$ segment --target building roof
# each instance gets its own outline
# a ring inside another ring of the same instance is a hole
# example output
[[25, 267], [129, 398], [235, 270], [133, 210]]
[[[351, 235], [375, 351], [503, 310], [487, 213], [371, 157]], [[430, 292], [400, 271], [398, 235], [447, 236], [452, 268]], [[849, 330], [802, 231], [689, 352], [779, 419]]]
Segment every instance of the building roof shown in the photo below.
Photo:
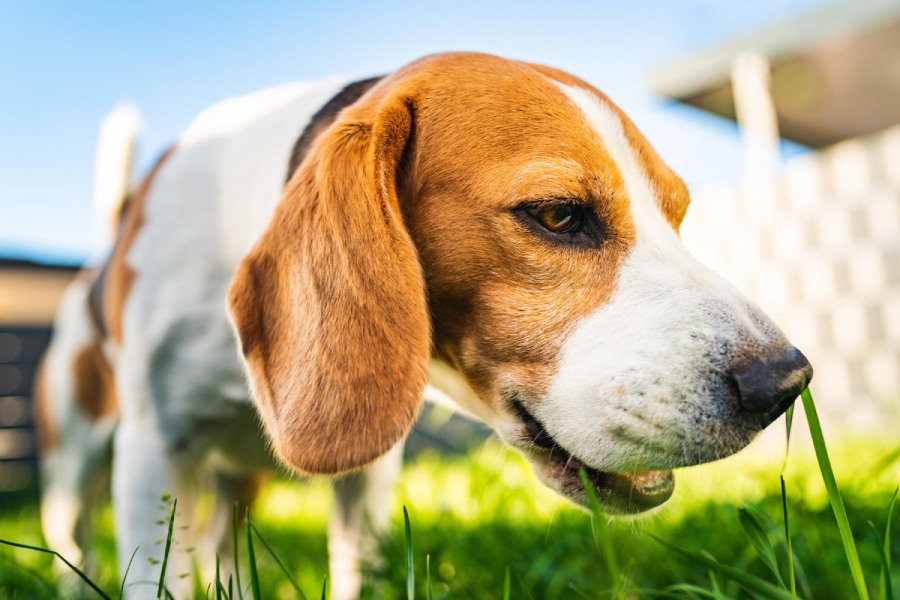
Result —
[[38, 262], [26, 259], [4, 257], [0, 257], [0, 271], [20, 271], [43, 272], [54, 272], [73, 273], [81, 268], [81, 264], [71, 263], [54, 263]]
[[845, 0], [736, 39], [665, 66], [651, 73], [650, 86], [655, 93], [689, 104], [729, 119], [736, 119], [730, 78], [733, 58], [746, 51], [757, 51], [767, 57], [772, 68], [772, 93], [782, 136], [808, 146], [821, 147], [845, 139], [871, 133], [900, 122], [900, 0]]

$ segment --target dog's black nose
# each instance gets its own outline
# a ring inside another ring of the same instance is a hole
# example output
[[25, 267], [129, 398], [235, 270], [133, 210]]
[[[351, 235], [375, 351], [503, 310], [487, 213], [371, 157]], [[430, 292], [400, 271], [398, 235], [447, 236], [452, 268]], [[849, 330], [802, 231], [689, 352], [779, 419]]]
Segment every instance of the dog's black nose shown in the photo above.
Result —
[[764, 414], [774, 419], [787, 409], [809, 383], [813, 375], [813, 370], [807, 359], [798, 349], [792, 347], [787, 351], [780, 351], [776, 354], [758, 356], [742, 364], [731, 373], [739, 390], [741, 406], [748, 412]]

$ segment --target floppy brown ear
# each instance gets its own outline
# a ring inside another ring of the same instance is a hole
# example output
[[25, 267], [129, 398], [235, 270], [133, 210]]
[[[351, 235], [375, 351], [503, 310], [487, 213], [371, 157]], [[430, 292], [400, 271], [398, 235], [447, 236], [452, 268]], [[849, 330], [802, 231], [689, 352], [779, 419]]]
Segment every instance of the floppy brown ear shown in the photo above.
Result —
[[423, 279], [416, 251], [402, 219], [397, 195], [396, 174], [413, 128], [412, 104], [398, 97], [352, 115], [346, 112], [319, 138], [290, 182], [266, 232], [240, 265], [229, 291], [230, 311], [248, 369], [254, 396], [278, 456], [293, 469], [304, 473], [335, 474], [361, 467], [387, 451], [408, 432], [420, 408], [430, 354], [430, 326]]

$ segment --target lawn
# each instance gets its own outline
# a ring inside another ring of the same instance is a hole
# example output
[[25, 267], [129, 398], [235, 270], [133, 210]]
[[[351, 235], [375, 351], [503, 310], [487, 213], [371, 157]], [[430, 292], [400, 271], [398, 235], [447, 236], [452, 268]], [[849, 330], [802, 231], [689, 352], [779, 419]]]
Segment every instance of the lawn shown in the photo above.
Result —
[[[434, 598], [502, 598], [508, 569], [511, 598], [654, 597], [663, 592], [665, 597], [752, 597], [737, 585], [694, 560], [663, 546], [654, 536], [694, 551], [706, 553], [722, 563], [773, 582], [777, 582], [745, 532], [749, 513], [739, 516], [740, 507], [757, 505], [774, 523], [760, 519], [763, 554], [770, 541], [782, 580], [789, 579], [784, 541], [780, 479], [784, 454], [783, 431], [777, 431], [736, 456], [714, 464], [677, 471], [675, 495], [662, 510], [645, 519], [607, 523], [573, 507], [540, 485], [523, 460], [493, 440], [465, 456], [448, 458], [426, 453], [408, 463], [393, 503], [394, 526], [384, 542], [385, 567], [367, 576], [376, 597], [405, 598], [407, 593], [403, 505], [410, 516], [417, 597], [426, 598], [429, 576]], [[803, 418], [797, 419], [785, 476], [798, 595], [826, 599], [859, 597]], [[870, 597], [879, 598], [883, 546], [889, 505], [900, 479], [897, 440], [847, 439], [829, 440], [831, 456], [858, 549]], [[264, 490], [251, 518], [309, 598], [319, 598], [327, 569], [325, 530], [331, 501], [328, 482], [273, 480]], [[48, 555], [0, 546], [0, 598], [96, 597], [87, 588], [55, 580]], [[35, 503], [25, 497], [5, 502], [0, 513], [0, 539], [42, 545]], [[118, 595], [111, 513], [108, 508], [99, 513], [96, 537], [96, 560], [88, 572], [114, 598]], [[255, 546], [263, 599], [300, 597], [259, 541]], [[608, 569], [610, 556], [600, 551], [608, 532], [621, 575], [618, 591]], [[900, 548], [895, 518], [889, 542], [893, 556]], [[671, 587], [687, 583], [710, 590], [706, 596], [701, 592]], [[895, 563], [891, 576], [895, 591], [900, 585], [900, 569]], [[244, 589], [248, 581], [245, 547], [242, 551]]]

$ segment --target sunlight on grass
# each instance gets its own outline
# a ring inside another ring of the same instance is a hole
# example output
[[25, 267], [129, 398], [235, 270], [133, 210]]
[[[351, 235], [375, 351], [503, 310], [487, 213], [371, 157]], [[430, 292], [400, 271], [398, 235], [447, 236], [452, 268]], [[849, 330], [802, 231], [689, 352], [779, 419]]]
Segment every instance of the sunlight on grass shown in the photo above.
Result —
[[[542, 486], [523, 459], [493, 440], [466, 457], [447, 458], [425, 453], [406, 466], [392, 505], [393, 528], [383, 542], [384, 566], [366, 576], [386, 599], [407, 597], [407, 582], [414, 577], [423, 598], [429, 588], [434, 598], [498, 598], [509, 591], [510, 597], [607, 597], [621, 585], [608, 575], [609, 564], [591, 534], [590, 516]], [[725, 574], [736, 571], [774, 583], [790, 581], [783, 525], [783, 509], [779, 476], [784, 458], [783, 427], [735, 456], [712, 464], [678, 471], [675, 495], [663, 508], [646, 519], [612, 522], [606, 529], [630, 596], [669, 587], [676, 598], [701, 590], [731, 598], [741, 592]], [[275, 479], [265, 486], [251, 516], [259, 535], [254, 541], [260, 598], [300, 598], [283, 569], [287, 569], [308, 598], [319, 597], [327, 567], [325, 532], [332, 503], [329, 481], [321, 479], [300, 482]], [[899, 536], [887, 529], [887, 511], [900, 477], [896, 440], [846, 439], [829, 441], [829, 449], [872, 598], [885, 587], [880, 574], [889, 569], [895, 590], [900, 576], [889, 555], [897, 552]], [[797, 555], [798, 592], [801, 596], [844, 597], [857, 595], [806, 427], [795, 426], [785, 481], [793, 552]], [[52, 556], [2, 546], [0, 550], [0, 598], [53, 598], [78, 582], [59, 583], [51, 568]], [[95, 539], [96, 551], [86, 570], [107, 593], [118, 590], [111, 511], [105, 507], [98, 515]], [[0, 511], [0, 538], [41, 546], [37, 510], [32, 497]], [[654, 541], [651, 536], [675, 543], [694, 557], [707, 552], [722, 569], [716, 577], [703, 567]], [[408, 575], [402, 506], [408, 509], [414, 547], [414, 573]], [[241, 560], [246, 564], [248, 531], [241, 531]], [[771, 569], [776, 562], [782, 570], [776, 576]]]
[[274, 480], [264, 487], [254, 505], [254, 513], [259, 521], [260, 514], [264, 516], [266, 525], [278, 527], [283, 526], [318, 531], [329, 518], [332, 505], [331, 485], [329, 481], [322, 479], [299, 482], [289, 480]]

